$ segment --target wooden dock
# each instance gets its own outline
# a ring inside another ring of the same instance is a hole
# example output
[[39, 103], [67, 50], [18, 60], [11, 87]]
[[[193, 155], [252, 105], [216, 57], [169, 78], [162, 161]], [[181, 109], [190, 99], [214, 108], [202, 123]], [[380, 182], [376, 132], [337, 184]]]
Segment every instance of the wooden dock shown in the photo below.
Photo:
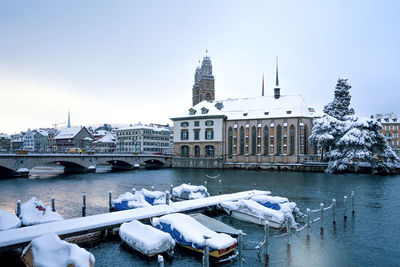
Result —
[[187, 212], [203, 208], [215, 206], [224, 201], [233, 201], [250, 198], [256, 195], [270, 194], [266, 191], [252, 190], [236, 193], [219, 195], [210, 197], [171, 203], [168, 205], [159, 205], [148, 207], [89, 216], [48, 223], [8, 230], [0, 232], [0, 251], [15, 248], [22, 247], [26, 245], [35, 238], [49, 232], [53, 232], [63, 238], [119, 227], [122, 223], [137, 220], [160, 216], [171, 213], [180, 212]]

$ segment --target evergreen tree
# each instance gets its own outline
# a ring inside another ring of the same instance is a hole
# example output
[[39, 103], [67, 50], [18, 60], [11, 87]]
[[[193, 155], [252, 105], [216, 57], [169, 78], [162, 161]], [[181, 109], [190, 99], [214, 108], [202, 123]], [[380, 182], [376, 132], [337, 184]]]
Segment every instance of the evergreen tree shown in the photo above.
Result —
[[334, 100], [330, 103], [324, 107], [324, 113], [325, 113], [339, 120], [345, 120], [345, 116], [352, 115], [354, 114], [354, 109], [352, 108], [348, 108], [350, 107], [350, 103], [351, 97], [349, 91], [351, 87], [347, 79], [339, 78], [335, 89], [334, 96]]

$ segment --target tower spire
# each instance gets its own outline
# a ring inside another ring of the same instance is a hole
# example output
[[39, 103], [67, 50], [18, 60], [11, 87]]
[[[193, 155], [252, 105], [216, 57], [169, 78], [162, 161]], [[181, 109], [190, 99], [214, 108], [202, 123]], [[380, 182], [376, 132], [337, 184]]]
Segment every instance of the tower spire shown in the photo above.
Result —
[[264, 96], [264, 73], [263, 71], [262, 82], [262, 96]]
[[279, 83], [278, 72], [278, 55], [276, 58], [276, 87], [279, 87]]
[[68, 109], [68, 120], [67, 127], [70, 128], [71, 127], [70, 120], [70, 112]]

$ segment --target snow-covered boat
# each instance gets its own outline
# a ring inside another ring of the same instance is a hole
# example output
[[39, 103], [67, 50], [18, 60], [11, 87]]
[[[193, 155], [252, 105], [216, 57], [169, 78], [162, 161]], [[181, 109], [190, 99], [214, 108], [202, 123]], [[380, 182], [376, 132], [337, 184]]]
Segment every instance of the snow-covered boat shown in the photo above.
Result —
[[147, 207], [151, 206], [145, 199], [145, 198], [141, 192], [139, 191], [134, 194], [130, 192], [125, 192], [127, 193], [122, 194], [116, 199], [112, 200], [112, 204], [114, 209], [119, 211], [124, 210], [132, 209], [136, 208]]
[[268, 208], [269, 208], [280, 211], [286, 214], [288, 213], [290, 214], [294, 214], [299, 217], [302, 218], [304, 217], [304, 214], [300, 212], [300, 211], [295, 202], [289, 202], [288, 198], [276, 196], [275, 196], [258, 195], [251, 198], [251, 200], [253, 200], [262, 205]]
[[[219, 258], [232, 253], [237, 244], [237, 240], [228, 235], [221, 233], [217, 233], [209, 229], [188, 215], [180, 213], [176, 213], [165, 215], [159, 218], [152, 218], [152, 224], [153, 226], [165, 232], [170, 234], [177, 244], [200, 253], [203, 253], [205, 241], [208, 243], [209, 249], [209, 255], [216, 258]], [[205, 240], [205, 236], [209, 237], [209, 239]]]
[[151, 205], [155, 205], [166, 204], [166, 193], [159, 191], [150, 191], [144, 188], [140, 190], [141, 194], [143, 194], [145, 200]]
[[16, 228], [20, 227], [21, 225], [21, 220], [15, 215], [10, 212], [0, 210], [0, 231]]
[[119, 230], [119, 234], [122, 240], [134, 249], [145, 255], [149, 257], [166, 252], [173, 249], [175, 245], [175, 242], [171, 235], [153, 227], [152, 226], [143, 224], [136, 220], [128, 223], [122, 224]]
[[202, 185], [199, 186], [186, 184], [185, 183], [173, 188], [172, 193], [172, 197], [173, 195], [174, 199], [181, 200], [185, 200], [202, 198], [210, 196], [207, 190], [207, 188]]
[[53, 212], [50, 206], [44, 206], [42, 202], [37, 200], [34, 196], [30, 200], [25, 203], [21, 204], [21, 211], [19, 217], [22, 223], [22, 225], [27, 226], [39, 224], [56, 221], [64, 220], [63, 216], [55, 212]]
[[65, 267], [94, 267], [95, 259], [93, 255], [84, 249], [75, 244], [72, 244], [62, 240], [54, 233], [48, 233], [32, 240], [28, 246], [23, 251], [21, 257], [27, 267], [40, 266]]
[[240, 200], [235, 202], [222, 202], [220, 205], [226, 213], [234, 218], [244, 221], [249, 222], [260, 225], [265, 225], [265, 222], [268, 221], [270, 227], [275, 228], [280, 228], [284, 227], [286, 220], [290, 220], [292, 228], [298, 228], [291, 213], [285, 213], [279, 210], [272, 209], [264, 206], [260, 204], [253, 200]]

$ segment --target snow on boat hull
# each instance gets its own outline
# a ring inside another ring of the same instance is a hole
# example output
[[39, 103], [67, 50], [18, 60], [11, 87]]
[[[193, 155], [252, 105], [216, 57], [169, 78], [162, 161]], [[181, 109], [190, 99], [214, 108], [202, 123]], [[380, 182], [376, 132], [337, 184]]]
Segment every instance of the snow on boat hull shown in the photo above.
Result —
[[[209, 251], [209, 255], [215, 258], [220, 258], [226, 255], [228, 255], [233, 254], [234, 250], [237, 245], [238, 244], [234, 244], [227, 248], [228, 249], [215, 250]], [[199, 253], [203, 253], [204, 251], [205, 250], [199, 249], [197, 249], [187, 245], [181, 244], [178, 243], [178, 245], [185, 248]]]
[[[233, 211], [226, 209], [224, 209], [226, 213], [230, 215], [232, 217], [239, 220], [252, 223], [259, 225], [264, 225], [266, 224], [266, 220], [262, 218], [252, 215], [248, 214], [238, 211]], [[269, 227], [279, 229], [283, 227], [283, 224], [281, 223], [275, 222], [271, 220], [272, 221], [268, 221], [269, 223]]]

